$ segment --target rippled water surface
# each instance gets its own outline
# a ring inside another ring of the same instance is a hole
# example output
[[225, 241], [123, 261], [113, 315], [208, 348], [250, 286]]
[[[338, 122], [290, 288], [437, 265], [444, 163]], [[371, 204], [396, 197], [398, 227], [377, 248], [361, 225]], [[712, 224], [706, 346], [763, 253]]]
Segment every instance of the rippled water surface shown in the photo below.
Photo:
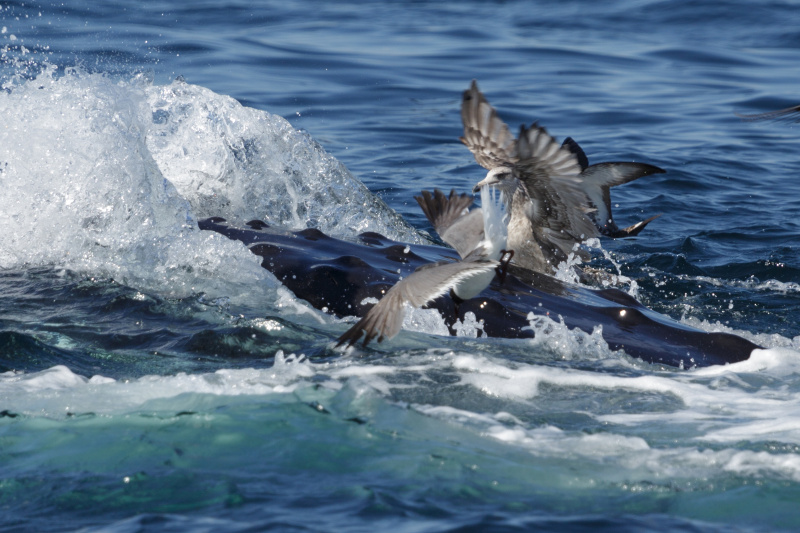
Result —
[[[795, 531], [800, 524], [800, 180], [800, 130], [791, 122], [750, 122], [737, 117], [799, 104], [800, 8], [795, 2], [616, 1], [608, 2], [124, 2], [0, 4], [0, 382], [0, 527], [5, 531]], [[432, 232], [412, 196], [425, 187], [469, 191], [484, 173], [460, 141], [460, 95], [474, 77], [511, 128], [537, 120], [559, 139], [575, 137], [592, 161], [642, 161], [668, 170], [613, 190], [615, 218], [622, 225], [664, 213], [634, 240], [602, 240], [594, 265], [622, 275], [619, 286], [653, 309], [693, 327], [737, 334], [764, 346], [744, 362], [721, 367], [682, 369], [653, 365], [608, 348], [600, 334], [570, 330], [558, 321], [537, 320], [533, 341], [478, 337], [474, 327], [453, 338], [433, 310], [414, 312], [396, 339], [343, 354], [332, 343], [354, 320], [329, 316], [292, 295], [242, 244], [197, 228], [197, 220], [214, 215], [241, 222], [256, 218], [295, 230], [313, 226], [344, 239], [372, 230], [404, 242], [423, 243]]]

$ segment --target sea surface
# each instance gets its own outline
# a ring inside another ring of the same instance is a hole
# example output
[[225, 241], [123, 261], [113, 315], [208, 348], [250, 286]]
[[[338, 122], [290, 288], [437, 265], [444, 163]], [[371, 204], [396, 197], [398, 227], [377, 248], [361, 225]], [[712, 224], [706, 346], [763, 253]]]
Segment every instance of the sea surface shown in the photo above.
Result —
[[[452, 532], [485, 531], [655, 531], [730, 532], [797, 531], [800, 522], [800, 128], [791, 121], [752, 122], [738, 116], [800, 104], [800, 2], [753, 0], [484, 1], [101, 1], [91, 2], [0, 2], [0, 530], [10, 532], [343, 531]], [[434, 311], [414, 312], [394, 340], [344, 352], [332, 346], [355, 318], [335, 318], [294, 297], [242, 244], [197, 228], [197, 220], [215, 215], [237, 223], [256, 218], [292, 229], [315, 227], [344, 240], [371, 230], [408, 243], [430, 242], [434, 234], [412, 197], [425, 187], [467, 192], [485, 173], [460, 142], [460, 98], [473, 78], [512, 128], [537, 120], [559, 139], [575, 137], [592, 161], [642, 161], [668, 170], [613, 190], [614, 212], [620, 227], [663, 212], [637, 239], [599, 241], [594, 265], [617, 275], [617, 286], [653, 309], [696, 328], [737, 334], [764, 346], [747, 361], [726, 366], [678, 369], [647, 363], [606, 346], [600, 334], [569, 330], [556, 318], [536, 321], [534, 340], [485, 338], [476, 327], [452, 338]]]

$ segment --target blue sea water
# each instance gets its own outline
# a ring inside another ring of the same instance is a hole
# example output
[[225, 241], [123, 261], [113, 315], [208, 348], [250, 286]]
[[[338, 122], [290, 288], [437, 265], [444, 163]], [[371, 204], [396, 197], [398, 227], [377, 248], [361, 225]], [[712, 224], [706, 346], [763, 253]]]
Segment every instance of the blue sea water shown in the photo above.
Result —
[[[0, 528], [6, 531], [795, 531], [800, 524], [800, 234], [799, 130], [790, 122], [748, 122], [737, 116], [799, 104], [800, 4], [790, 1], [691, 1], [299, 2], [3, 2], [0, 6], [0, 387]], [[370, 229], [407, 242], [424, 242], [431, 231], [412, 196], [424, 188], [468, 190], [484, 173], [460, 141], [459, 99], [473, 77], [511, 127], [537, 120], [559, 139], [572, 135], [594, 162], [635, 160], [668, 170], [613, 190], [615, 215], [621, 226], [663, 212], [637, 239], [600, 241], [596, 264], [619, 275], [619, 286], [659, 312], [701, 329], [736, 333], [764, 346], [747, 361], [723, 367], [679, 369], [649, 364], [608, 348], [600, 335], [568, 330], [557, 320], [536, 322], [533, 341], [443, 336], [443, 322], [429, 310], [413, 313], [396, 339], [345, 354], [331, 344], [352, 323], [313, 309], [281, 285], [243, 245], [197, 229], [196, 220], [214, 215], [242, 222], [256, 217], [294, 229], [314, 226], [344, 239]]]

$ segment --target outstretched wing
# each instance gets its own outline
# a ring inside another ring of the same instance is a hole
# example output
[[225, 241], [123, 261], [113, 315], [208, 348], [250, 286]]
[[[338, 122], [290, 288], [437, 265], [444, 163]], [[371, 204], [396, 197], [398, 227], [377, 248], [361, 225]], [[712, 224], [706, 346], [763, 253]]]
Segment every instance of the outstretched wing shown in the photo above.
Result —
[[586, 194], [583, 189], [582, 168], [575, 154], [567, 148], [560, 146], [542, 127], [535, 124], [528, 128], [521, 126], [518, 144], [519, 161], [514, 165], [514, 173], [523, 185], [531, 201], [528, 212], [532, 225], [570, 236], [577, 242], [598, 235], [598, 230], [589, 214], [593, 209]]
[[484, 239], [484, 224], [481, 210], [477, 209], [467, 212], [468, 207], [474, 202], [472, 196], [465, 194], [458, 195], [452, 189], [448, 198], [441, 190], [435, 189], [433, 195], [427, 190], [423, 190], [420, 196], [414, 196], [427, 218], [444, 242], [453, 247], [463, 260]]
[[482, 261], [478, 262], [443, 262], [424, 265], [392, 287], [379, 302], [368, 311], [365, 316], [338, 339], [337, 346], [344, 344], [353, 345], [364, 334], [364, 347], [374, 338], [378, 336], [378, 342], [394, 337], [401, 330], [404, 314], [404, 304], [407, 302], [414, 307], [420, 307], [446, 293], [460, 282], [471, 277], [493, 270], [499, 263], [495, 261]]
[[[594, 218], [603, 233], [614, 233], [618, 229], [613, 219], [610, 194], [610, 188], [630, 182], [642, 177], [658, 173], [665, 173], [663, 169], [652, 165], [641, 163], [615, 162], [608, 162], [591, 165], [582, 172], [583, 188], [592, 204], [597, 210]], [[645, 222], [636, 233], [644, 229]]]
[[498, 117], [496, 111], [488, 102], [477, 86], [477, 82], [473, 80], [470, 88], [463, 93], [461, 112], [464, 134], [460, 139], [469, 149], [473, 154], [478, 164], [489, 170], [498, 166], [512, 163], [517, 160], [517, 142], [509, 130], [507, 125]]
[[608, 232], [607, 236], [614, 238], [632, 237], [637, 235], [652, 221], [660, 217], [662, 214], [657, 214], [637, 223], [622, 229], [618, 229]]
[[567, 149], [575, 155], [578, 162], [582, 169], [586, 169], [589, 165], [588, 158], [583, 150], [577, 142], [571, 137], [567, 137], [562, 144], [562, 148]]

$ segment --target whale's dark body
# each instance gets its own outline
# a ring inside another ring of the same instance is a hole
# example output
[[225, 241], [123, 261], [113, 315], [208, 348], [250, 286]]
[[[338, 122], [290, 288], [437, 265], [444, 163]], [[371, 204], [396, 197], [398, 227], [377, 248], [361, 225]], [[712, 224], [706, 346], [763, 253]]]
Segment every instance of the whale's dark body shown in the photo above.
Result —
[[[597, 326], [602, 326], [602, 336], [612, 350], [622, 349], [629, 355], [650, 362], [687, 368], [744, 361], [757, 346], [746, 339], [727, 333], [710, 333], [688, 327], [646, 308], [632, 297], [616, 289], [594, 290], [565, 283], [549, 276], [512, 268], [502, 284], [496, 279], [479, 297], [462, 303], [457, 316], [454, 302], [446, 295], [428, 305], [442, 312], [446, 323], [452, 324], [467, 312], [473, 312], [478, 320], [484, 320], [484, 331], [491, 337], [523, 338], [535, 335], [527, 318], [530, 313], [563, 320], [568, 327], [590, 332]], [[263, 258], [262, 264], [296, 295], [316, 307], [339, 316], [362, 316], [372, 304], [360, 304], [367, 297], [378, 298], [402, 276], [406, 276], [420, 265], [446, 258], [457, 258], [455, 251], [444, 247], [401, 244], [374, 233], [360, 234], [361, 244], [334, 239], [315, 229], [294, 232], [272, 228], [260, 221], [249, 222], [245, 228], [231, 226], [219, 217], [199, 222], [200, 229], [215, 231], [247, 245], [253, 253]]]

